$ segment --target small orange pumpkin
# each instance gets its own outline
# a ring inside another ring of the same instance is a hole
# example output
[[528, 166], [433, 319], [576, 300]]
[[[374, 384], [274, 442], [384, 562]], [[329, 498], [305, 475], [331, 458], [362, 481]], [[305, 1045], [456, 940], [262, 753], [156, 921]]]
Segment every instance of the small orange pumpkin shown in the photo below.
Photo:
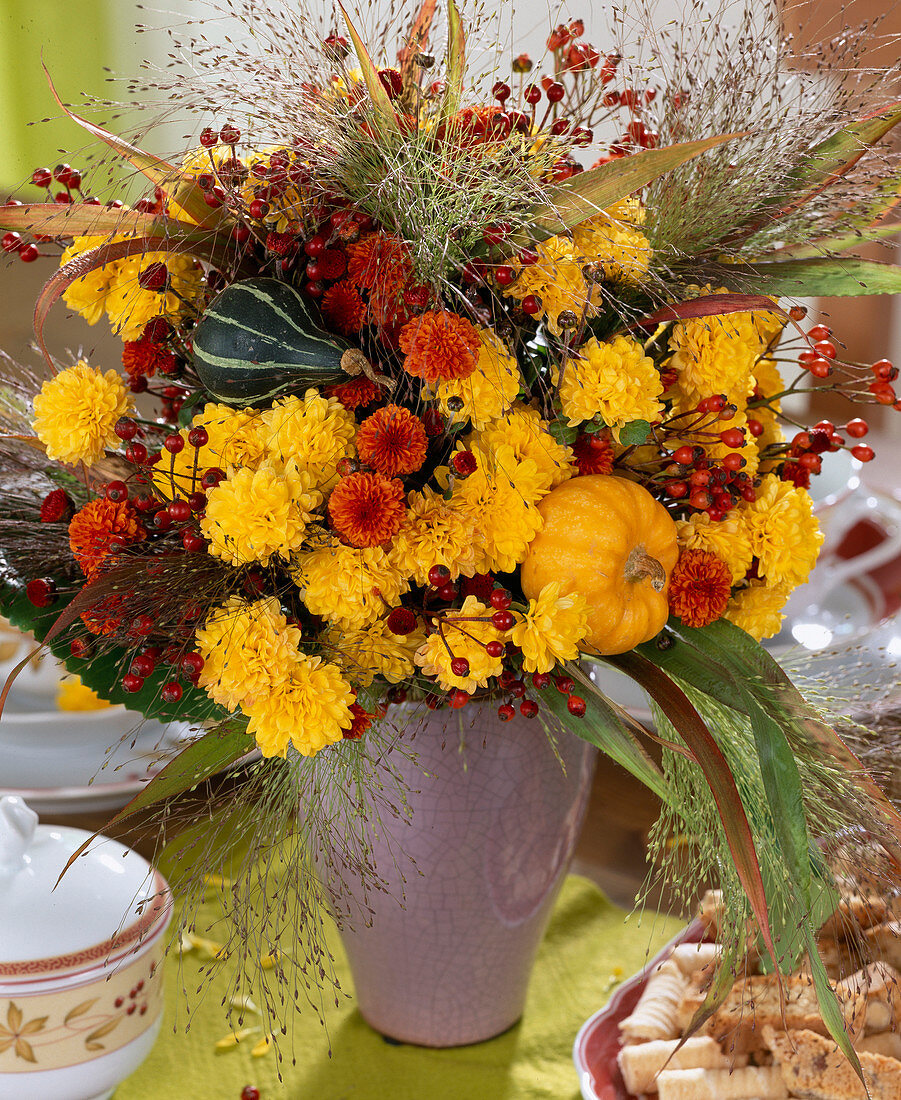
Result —
[[561, 582], [563, 594], [581, 594], [589, 605], [589, 630], [582, 646], [603, 655], [625, 652], [657, 635], [668, 619], [667, 585], [678, 556], [675, 524], [665, 509], [646, 489], [634, 482], [610, 475], [588, 475], [571, 479], [556, 487], [538, 505], [545, 525], [532, 542], [521, 568], [521, 585], [527, 598], [536, 598], [543, 586], [553, 581]]

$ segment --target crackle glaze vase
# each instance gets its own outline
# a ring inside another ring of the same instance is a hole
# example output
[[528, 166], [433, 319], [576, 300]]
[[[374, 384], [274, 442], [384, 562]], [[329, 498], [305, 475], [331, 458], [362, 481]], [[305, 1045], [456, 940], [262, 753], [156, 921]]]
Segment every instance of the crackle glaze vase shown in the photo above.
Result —
[[[563, 734], [554, 748], [540, 722], [517, 716], [508, 723], [500, 720], [493, 705], [454, 711], [418, 711], [395, 719], [400, 735], [390, 763], [406, 782], [408, 814], [385, 816], [370, 834], [373, 859], [386, 890], [366, 893], [367, 920], [355, 919], [341, 929], [361, 1014], [373, 1028], [394, 1040], [443, 1048], [486, 1040], [510, 1028], [522, 1015], [532, 963], [579, 836], [595, 764], [595, 749], [571, 734]], [[343, 890], [356, 888], [352, 870], [342, 868]]]

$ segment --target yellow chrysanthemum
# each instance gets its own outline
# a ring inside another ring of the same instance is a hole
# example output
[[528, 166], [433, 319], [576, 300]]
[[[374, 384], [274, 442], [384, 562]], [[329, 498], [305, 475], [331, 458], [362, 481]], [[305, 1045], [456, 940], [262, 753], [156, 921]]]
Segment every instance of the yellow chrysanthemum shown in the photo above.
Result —
[[[764, 430], [755, 440], [759, 452], [771, 444], [784, 442], [784, 436], [778, 418], [782, 403], [777, 399], [767, 405], [755, 406], [752, 410], [748, 410], [748, 416], [756, 420], [762, 425]], [[754, 369], [755, 394], [765, 398], [773, 398], [785, 390], [785, 385], [777, 366], [773, 359], [765, 358], [758, 361]]]
[[102, 698], [92, 689], [83, 683], [78, 676], [72, 675], [61, 680], [58, 686], [56, 700], [57, 707], [60, 711], [69, 712], [82, 712], [108, 709], [113, 705], [107, 700]]
[[192, 420], [191, 428], [203, 427], [208, 433], [208, 443], [199, 449], [189, 443], [189, 428], [179, 431], [186, 445], [176, 454], [164, 453], [162, 459], [153, 468], [154, 487], [165, 497], [190, 494], [199, 488], [199, 480], [206, 469], [237, 467], [256, 469], [268, 456], [261, 414], [253, 409], [237, 410], [221, 404], [209, 403]]
[[756, 582], [752, 582], [749, 586], [734, 595], [727, 606], [724, 617], [745, 631], [758, 641], [775, 635], [779, 632], [784, 616], [782, 610], [789, 595], [791, 586], [786, 584], [772, 585]]
[[572, 359], [566, 367], [560, 392], [561, 408], [572, 426], [600, 415], [618, 441], [621, 428], [633, 420], [657, 421], [661, 416], [662, 406], [658, 399], [663, 390], [660, 375], [651, 359], [645, 355], [641, 344], [631, 338], [616, 336], [612, 342], [600, 342], [592, 337], [580, 350], [581, 359]]
[[[446, 690], [458, 688], [471, 694], [478, 688], [486, 686], [488, 679], [499, 675], [503, 668], [502, 659], [489, 656], [485, 648], [486, 643], [493, 641], [506, 641], [508, 633], [497, 630], [490, 621], [494, 611], [470, 594], [465, 600], [459, 612], [452, 611], [442, 618], [442, 631], [431, 634], [415, 655], [415, 662], [426, 675], [436, 680]], [[469, 663], [468, 676], [458, 676], [450, 669], [453, 658], [465, 658]], [[478, 618], [485, 621], [468, 621]]]
[[605, 279], [638, 282], [647, 272], [653, 255], [649, 240], [634, 224], [642, 218], [641, 207], [632, 200], [626, 200], [575, 227], [573, 231], [574, 252], [581, 262], [600, 265]]
[[205, 663], [198, 682], [213, 700], [231, 711], [269, 693], [299, 656], [300, 630], [288, 624], [275, 596], [250, 602], [237, 597], [231, 597], [226, 604], [214, 611], [195, 635], [195, 645]]
[[54, 460], [72, 464], [80, 462], [90, 465], [102, 457], [106, 447], [119, 445], [114, 430], [116, 421], [130, 411], [130, 400], [121, 376], [114, 369], [103, 372], [81, 360], [74, 366], [66, 369], [44, 383], [34, 399], [34, 431], [47, 450], [48, 457]]
[[502, 571], [510, 573], [525, 557], [529, 544], [544, 524], [535, 503], [545, 495], [544, 480], [533, 459], [518, 461], [510, 444], [503, 444], [491, 452], [478, 445], [471, 447], [477, 463], [476, 471], [464, 479], [455, 481], [451, 499], [455, 504], [467, 506], [471, 511], [475, 528], [476, 572]]
[[511, 641], [523, 650], [523, 667], [526, 672], [547, 673], [559, 662], [578, 658], [578, 644], [588, 630], [588, 610], [586, 600], [577, 593], [561, 596], [561, 582], [555, 581], [542, 587], [537, 598], [529, 601], [529, 610], [514, 626], [510, 635]]
[[[499, 337], [488, 329], [479, 329], [480, 349], [476, 369], [468, 378], [437, 383], [435, 394], [444, 415], [462, 420], [470, 419], [475, 429], [483, 428], [492, 420], [502, 415], [517, 395], [521, 385], [518, 364]], [[451, 397], [463, 400], [462, 409], [451, 410], [448, 403]]]
[[532, 459], [537, 467], [547, 491], [574, 476], [577, 471], [570, 449], [557, 441], [550, 433], [546, 422], [537, 410], [518, 402], [501, 418], [492, 422], [487, 428], [474, 434], [473, 439], [484, 451], [491, 452], [505, 444], [511, 446], [516, 460]]
[[389, 630], [385, 619], [379, 619], [361, 630], [330, 627], [321, 639], [329, 658], [339, 666], [350, 681], [358, 686], [367, 687], [376, 675], [380, 675], [391, 683], [398, 683], [408, 678], [415, 672], [414, 655], [425, 639], [424, 631], [417, 629], [407, 636], [398, 636]]
[[744, 578], [753, 561], [750, 534], [739, 512], [733, 509], [719, 522], [712, 521], [707, 513], [696, 513], [687, 520], [676, 520], [677, 540], [681, 551], [688, 550], [699, 550], [711, 552], [730, 567], [732, 585], [736, 584]]
[[[504, 289], [503, 294], [520, 300], [533, 294], [541, 304], [541, 316], [550, 331], [557, 335], [561, 332], [559, 317], [562, 312], [570, 312], [581, 318], [590, 297], [590, 292], [575, 254], [572, 240], [562, 237], [553, 237], [537, 246], [538, 262], [525, 266], [513, 264], [516, 276], [512, 284]], [[588, 316], [593, 316], [596, 311], [593, 305], [588, 306]]]
[[309, 524], [323, 500], [322, 494], [315, 488], [313, 476], [290, 465], [283, 472], [266, 463], [255, 471], [247, 468], [232, 471], [227, 478], [209, 492], [201, 530], [210, 543], [209, 552], [236, 566], [257, 561], [266, 565], [273, 556], [287, 558], [301, 548]]
[[326, 493], [338, 480], [336, 469], [338, 460], [355, 455], [356, 422], [353, 415], [336, 399], [322, 397], [316, 389], [308, 389], [303, 397], [292, 396], [281, 399], [262, 414], [263, 430], [270, 457], [285, 463], [293, 460], [299, 470], [310, 472], [315, 486]]
[[688, 319], [675, 325], [670, 337], [669, 346], [673, 353], [668, 365], [677, 371], [685, 408], [695, 407], [702, 398], [722, 393], [742, 411], [753, 390], [753, 373], [759, 356], [767, 344], [768, 325], [764, 318], [771, 318], [771, 314], [736, 313]]
[[750, 538], [752, 552], [759, 561], [759, 572], [769, 585], [787, 584], [791, 588], [805, 582], [816, 561], [823, 538], [816, 518], [813, 514], [811, 497], [806, 491], [769, 474], [763, 480], [755, 502], [741, 504], [738, 510]]
[[[185, 302], [201, 296], [204, 288], [202, 270], [189, 256], [177, 254], [146, 252], [108, 263], [74, 281], [62, 295], [68, 306], [94, 325], [106, 311], [113, 331], [127, 341], [137, 340], [149, 319], [162, 315], [176, 322], [188, 310]], [[61, 256], [61, 265], [99, 246], [130, 239], [127, 235], [77, 237]], [[154, 263], [164, 263], [169, 273], [169, 288], [163, 292], [147, 291], [141, 288], [138, 281], [141, 273]]]
[[302, 591], [302, 598], [310, 611], [337, 625], [348, 629], [361, 628], [371, 623], [386, 610], [396, 605], [409, 587], [407, 580], [381, 547], [357, 548], [335, 543], [296, 556], [292, 577]]
[[446, 501], [432, 489], [425, 487], [420, 493], [412, 492], [408, 495], [408, 506], [402, 526], [394, 538], [389, 557], [401, 574], [420, 586], [426, 584], [429, 570], [435, 565], [443, 565], [450, 570], [452, 580], [460, 575], [471, 576], [476, 572], [476, 551], [474, 543], [474, 521], [472, 509], [458, 501]]
[[352, 689], [335, 665], [322, 662], [321, 658], [300, 655], [287, 674], [267, 694], [262, 694], [251, 704], [243, 708], [248, 718], [248, 733], [253, 734], [263, 757], [286, 756], [289, 742], [302, 756], [312, 756], [325, 747], [342, 739], [345, 730], [351, 728], [353, 717], [350, 708], [355, 698]]

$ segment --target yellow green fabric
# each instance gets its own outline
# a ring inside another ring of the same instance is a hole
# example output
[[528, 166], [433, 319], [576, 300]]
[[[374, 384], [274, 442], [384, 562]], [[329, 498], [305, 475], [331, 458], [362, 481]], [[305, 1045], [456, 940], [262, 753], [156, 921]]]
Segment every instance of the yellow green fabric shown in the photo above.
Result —
[[[254, 1037], [229, 1050], [217, 1052], [215, 1042], [230, 1033], [222, 1003], [229, 987], [226, 974], [214, 979], [199, 1004], [192, 998], [189, 1014], [182, 989], [195, 990], [203, 983], [202, 962], [195, 953], [171, 954], [166, 963], [166, 1009], [162, 1033], [148, 1060], [114, 1095], [117, 1100], [238, 1100], [244, 1085], [255, 1084], [264, 1100], [466, 1100], [577, 1100], [580, 1094], [570, 1050], [581, 1023], [607, 1001], [618, 982], [640, 968], [681, 927], [678, 921], [653, 914], [629, 917], [606, 899], [590, 881], [572, 875], [565, 882], [536, 961], [522, 1022], [498, 1038], [473, 1046], [443, 1050], [389, 1044], [365, 1024], [350, 997], [326, 1010], [326, 1030], [308, 1007], [291, 1015], [281, 1066], [273, 1049], [261, 1057], [251, 1057]], [[348, 967], [336, 932], [330, 942], [341, 987], [352, 990]], [[197, 932], [219, 916], [218, 905], [211, 900], [198, 915]]]
[[[112, 22], [112, 0], [1, 0], [0, 13], [0, 192], [16, 189], [29, 180], [32, 169], [65, 161], [84, 168], [84, 157], [78, 153], [90, 140], [75, 124], [64, 118], [53, 100], [42, 67], [42, 58], [64, 102], [79, 105], [83, 93], [111, 97], [104, 66], [118, 67]], [[37, 201], [42, 193], [28, 186], [22, 192]]]

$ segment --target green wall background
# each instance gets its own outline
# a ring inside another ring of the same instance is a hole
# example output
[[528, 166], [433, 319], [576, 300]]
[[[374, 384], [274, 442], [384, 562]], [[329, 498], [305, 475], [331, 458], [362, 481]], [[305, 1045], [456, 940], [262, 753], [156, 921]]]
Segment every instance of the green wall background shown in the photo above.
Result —
[[[52, 167], [62, 159], [80, 167], [78, 153], [90, 140], [77, 126], [62, 116], [51, 95], [41, 65], [42, 56], [63, 101], [77, 106], [83, 93], [117, 98], [105, 80], [104, 66], [125, 72], [133, 68], [130, 59], [123, 59], [112, 5], [133, 10], [131, 0], [0, 0], [0, 192], [11, 192], [27, 182], [33, 168], [44, 165]], [[36, 197], [36, 190], [28, 186], [22, 189], [26, 197]]]

